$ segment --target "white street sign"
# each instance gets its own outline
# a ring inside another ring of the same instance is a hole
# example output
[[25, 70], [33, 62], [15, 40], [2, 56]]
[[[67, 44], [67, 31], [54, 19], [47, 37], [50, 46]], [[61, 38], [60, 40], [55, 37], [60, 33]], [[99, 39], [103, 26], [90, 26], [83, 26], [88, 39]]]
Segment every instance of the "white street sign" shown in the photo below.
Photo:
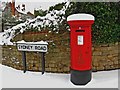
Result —
[[39, 42], [30, 42], [20, 41], [18, 42], [17, 43], [17, 47], [19, 51], [28, 51], [41, 52], [47, 52], [47, 47], [48, 43], [46, 42], [41, 41]]

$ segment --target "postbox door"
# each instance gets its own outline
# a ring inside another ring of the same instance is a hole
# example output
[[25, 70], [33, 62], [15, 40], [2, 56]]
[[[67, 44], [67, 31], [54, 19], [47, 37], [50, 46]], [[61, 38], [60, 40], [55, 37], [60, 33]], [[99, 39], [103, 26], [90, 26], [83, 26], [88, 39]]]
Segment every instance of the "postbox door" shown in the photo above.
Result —
[[71, 60], [72, 58], [71, 63], [71, 68], [73, 69], [82, 70], [86, 70], [91, 69], [91, 57], [92, 59], [91, 54], [91, 28], [89, 27], [85, 27], [81, 29], [76, 29], [71, 31], [71, 38], [72, 36], [71, 45]]

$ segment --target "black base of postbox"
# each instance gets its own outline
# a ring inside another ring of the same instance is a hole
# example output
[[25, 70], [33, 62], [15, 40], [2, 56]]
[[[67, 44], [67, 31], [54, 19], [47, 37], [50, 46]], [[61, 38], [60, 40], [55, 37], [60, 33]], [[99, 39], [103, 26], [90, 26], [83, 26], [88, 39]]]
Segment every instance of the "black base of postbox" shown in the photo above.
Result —
[[71, 70], [71, 82], [76, 85], [85, 85], [89, 82], [91, 81], [91, 75], [92, 77], [91, 73], [92, 75], [92, 70], [79, 71], [77, 70]]

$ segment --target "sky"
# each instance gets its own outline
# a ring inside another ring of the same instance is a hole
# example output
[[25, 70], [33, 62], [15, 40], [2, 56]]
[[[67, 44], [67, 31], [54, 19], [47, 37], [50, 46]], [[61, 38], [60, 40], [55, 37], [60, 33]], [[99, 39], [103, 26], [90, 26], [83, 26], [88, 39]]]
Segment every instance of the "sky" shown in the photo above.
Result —
[[[28, 12], [29, 11], [33, 13], [34, 9], [36, 9], [43, 8], [41, 9], [45, 10], [49, 9], [50, 6], [54, 6], [55, 4], [67, 1], [68, 0], [14, 0], [16, 1], [16, 5], [14, 6], [22, 5], [20, 4], [25, 4], [26, 6], [26, 11]], [[13, 0], [0, 0], [0, 1], [5, 2], [10, 2]]]

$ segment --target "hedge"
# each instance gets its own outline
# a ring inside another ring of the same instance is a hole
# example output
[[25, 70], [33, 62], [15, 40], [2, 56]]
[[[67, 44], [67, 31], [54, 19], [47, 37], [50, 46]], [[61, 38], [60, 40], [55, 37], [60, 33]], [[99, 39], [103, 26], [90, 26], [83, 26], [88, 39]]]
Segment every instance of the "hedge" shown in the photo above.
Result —
[[91, 14], [95, 16], [95, 22], [92, 28], [92, 39], [93, 43], [99, 44], [100, 43], [112, 43], [120, 41], [119, 39], [120, 35], [120, 24], [119, 26], [120, 21], [119, 16], [120, 16], [119, 11], [120, 13], [120, 2], [74, 2], [76, 3], [71, 2], [73, 3], [72, 7], [67, 10], [66, 13], [66, 18], [69, 15], [77, 13], [86, 13]]

